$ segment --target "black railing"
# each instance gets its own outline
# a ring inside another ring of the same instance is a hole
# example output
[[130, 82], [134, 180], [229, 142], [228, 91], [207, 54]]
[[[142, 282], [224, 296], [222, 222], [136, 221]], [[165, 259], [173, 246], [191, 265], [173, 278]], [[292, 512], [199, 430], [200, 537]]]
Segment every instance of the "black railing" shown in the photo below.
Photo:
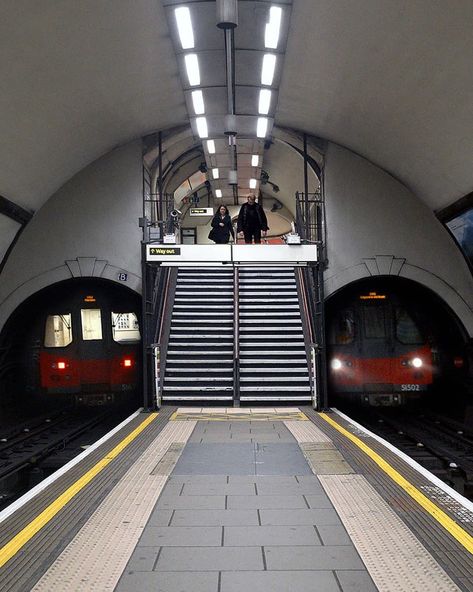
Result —
[[234, 395], [234, 407], [240, 407], [240, 369], [239, 346], [239, 282], [238, 267], [234, 266], [234, 350], [233, 373]]

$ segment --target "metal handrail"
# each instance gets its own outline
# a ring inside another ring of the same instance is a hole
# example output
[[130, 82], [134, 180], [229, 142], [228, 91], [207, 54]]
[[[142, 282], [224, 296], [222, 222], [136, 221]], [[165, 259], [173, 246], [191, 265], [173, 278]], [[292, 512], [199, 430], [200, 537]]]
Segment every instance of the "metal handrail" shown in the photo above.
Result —
[[234, 399], [234, 407], [240, 407], [240, 370], [239, 347], [239, 284], [238, 267], [234, 267], [234, 350], [233, 371]]

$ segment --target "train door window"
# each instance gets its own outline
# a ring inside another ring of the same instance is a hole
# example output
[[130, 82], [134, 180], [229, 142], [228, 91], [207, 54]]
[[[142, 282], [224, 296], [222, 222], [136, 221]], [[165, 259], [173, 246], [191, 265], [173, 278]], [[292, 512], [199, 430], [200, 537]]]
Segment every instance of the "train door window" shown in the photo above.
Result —
[[422, 336], [417, 326], [412, 318], [404, 308], [397, 307], [395, 310], [396, 337], [399, 342], [403, 344], [419, 344], [423, 342]]
[[382, 339], [386, 337], [385, 308], [384, 306], [372, 305], [363, 306], [364, 330], [365, 339]]
[[101, 340], [102, 336], [101, 309], [81, 309], [82, 334], [83, 340]]
[[46, 319], [44, 343], [45, 347], [67, 347], [72, 341], [72, 336], [71, 313], [59, 315], [48, 315], [47, 319]]
[[135, 313], [131, 312], [123, 313], [119, 313], [111, 312], [112, 326], [112, 334], [114, 342], [125, 342], [129, 343], [134, 342], [138, 342], [141, 338], [140, 333], [138, 319]]
[[340, 345], [349, 344], [353, 342], [355, 338], [355, 323], [353, 310], [349, 309], [346, 309], [339, 312], [330, 327], [329, 340], [332, 345]]

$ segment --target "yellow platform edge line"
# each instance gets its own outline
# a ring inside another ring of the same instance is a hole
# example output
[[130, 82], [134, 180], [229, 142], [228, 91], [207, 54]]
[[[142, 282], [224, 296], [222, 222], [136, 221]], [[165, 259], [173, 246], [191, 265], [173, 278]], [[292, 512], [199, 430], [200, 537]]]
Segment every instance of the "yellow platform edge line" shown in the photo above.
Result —
[[453, 537], [469, 552], [473, 554], [473, 537], [458, 524], [440, 508], [422, 493], [377, 453], [361, 440], [340, 425], [325, 413], [321, 413], [318, 415], [338, 431], [350, 440], [366, 454], [396, 483], [427, 512]]
[[118, 444], [111, 451], [58, 497], [6, 544], [0, 550], [0, 569], [36, 534], [69, 502], [97, 475], [133, 441], [150, 423], [156, 419], [159, 413], [152, 413], [145, 420]]

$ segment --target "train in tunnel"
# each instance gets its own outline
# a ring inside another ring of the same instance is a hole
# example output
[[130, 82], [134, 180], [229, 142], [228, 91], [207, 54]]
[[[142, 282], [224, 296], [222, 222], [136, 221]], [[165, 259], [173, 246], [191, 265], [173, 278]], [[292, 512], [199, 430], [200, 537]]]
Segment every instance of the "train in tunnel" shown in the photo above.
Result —
[[329, 387], [333, 400], [375, 405], [397, 406], [424, 399], [435, 393], [435, 385], [447, 376], [451, 380], [460, 378], [466, 372], [466, 358], [460, 330], [432, 294], [412, 282], [389, 278], [381, 278], [361, 281], [346, 287], [327, 301], [327, 342]]
[[14, 314], [7, 325], [6, 332], [10, 334], [11, 356], [20, 396], [24, 394], [41, 400], [88, 405], [104, 405], [131, 400], [137, 395], [141, 373], [140, 299], [136, 294], [111, 282], [92, 280], [71, 280], [45, 289], [28, 300]]

